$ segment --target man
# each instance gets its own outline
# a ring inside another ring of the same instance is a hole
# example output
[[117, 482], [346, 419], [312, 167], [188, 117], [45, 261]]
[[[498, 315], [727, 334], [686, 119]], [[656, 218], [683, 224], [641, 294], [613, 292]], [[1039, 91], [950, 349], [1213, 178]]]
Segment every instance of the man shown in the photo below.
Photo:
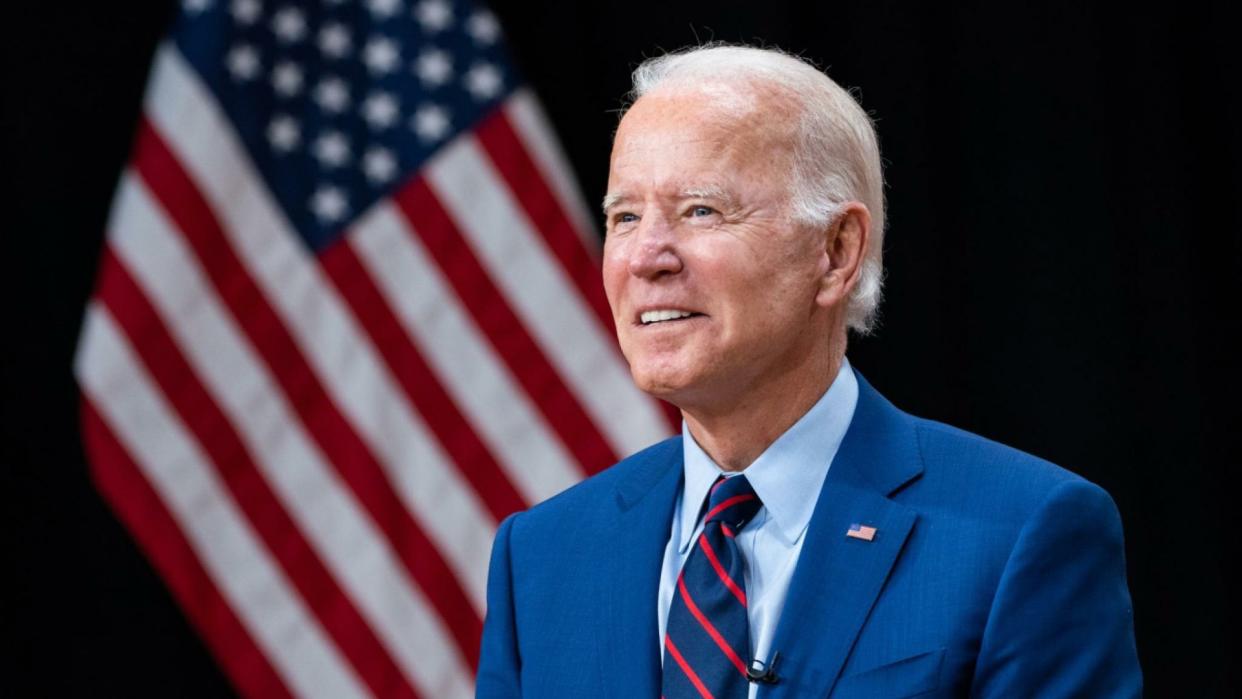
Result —
[[681, 408], [683, 435], [658, 444], [500, 526], [492, 557], [478, 690], [479, 697], [1063, 697], [1134, 697], [1141, 693], [1118, 513], [1103, 490], [1049, 463], [966, 433], [899, 412], [854, 372], [845, 358], [848, 331], [869, 332], [880, 296], [883, 203], [881, 167], [873, 126], [851, 96], [811, 65], [774, 51], [717, 45], [649, 60], [635, 72], [635, 96], [616, 133], [605, 208], [604, 279], [621, 347], [639, 387]]

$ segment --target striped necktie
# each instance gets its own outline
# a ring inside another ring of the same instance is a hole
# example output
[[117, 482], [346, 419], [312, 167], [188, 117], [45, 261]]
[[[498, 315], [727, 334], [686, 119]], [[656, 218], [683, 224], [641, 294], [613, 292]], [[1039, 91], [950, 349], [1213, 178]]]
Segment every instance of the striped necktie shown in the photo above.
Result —
[[750, 656], [750, 643], [743, 561], [734, 537], [763, 505], [744, 476], [717, 479], [709, 495], [704, 527], [681, 570], [668, 616], [663, 668], [663, 699], [745, 699], [749, 688], [746, 671]]

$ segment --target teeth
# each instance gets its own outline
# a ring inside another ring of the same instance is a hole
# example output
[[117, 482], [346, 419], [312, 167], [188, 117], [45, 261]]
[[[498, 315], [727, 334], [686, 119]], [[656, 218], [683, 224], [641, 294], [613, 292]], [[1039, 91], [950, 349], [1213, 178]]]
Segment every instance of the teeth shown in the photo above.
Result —
[[671, 310], [656, 310], [652, 311], [643, 312], [640, 317], [641, 323], [646, 324], [688, 317], [693, 314], [685, 311]]

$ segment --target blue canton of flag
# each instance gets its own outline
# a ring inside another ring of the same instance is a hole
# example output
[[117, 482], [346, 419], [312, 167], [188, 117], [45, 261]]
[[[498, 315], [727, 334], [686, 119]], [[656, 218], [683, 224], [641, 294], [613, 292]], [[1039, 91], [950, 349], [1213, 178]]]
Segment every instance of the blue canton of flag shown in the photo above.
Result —
[[219, 100], [267, 183], [300, 234], [312, 249], [319, 250], [334, 242], [348, 222], [397, 186], [405, 174], [417, 170], [438, 147], [472, 126], [513, 91], [517, 79], [505, 51], [498, 22], [491, 12], [465, 1], [422, 0], [407, 7], [401, 0], [286, 2], [189, 0], [173, 34], [174, 41]]

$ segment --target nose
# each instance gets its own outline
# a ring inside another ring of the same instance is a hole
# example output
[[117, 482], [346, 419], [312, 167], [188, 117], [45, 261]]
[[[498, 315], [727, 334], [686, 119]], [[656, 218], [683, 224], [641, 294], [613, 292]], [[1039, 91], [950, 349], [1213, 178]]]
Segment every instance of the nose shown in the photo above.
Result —
[[652, 280], [679, 273], [683, 267], [682, 259], [678, 253], [674, 232], [662, 216], [649, 216], [644, 218], [638, 229], [634, 233], [635, 239], [629, 262], [629, 270], [632, 276]]

